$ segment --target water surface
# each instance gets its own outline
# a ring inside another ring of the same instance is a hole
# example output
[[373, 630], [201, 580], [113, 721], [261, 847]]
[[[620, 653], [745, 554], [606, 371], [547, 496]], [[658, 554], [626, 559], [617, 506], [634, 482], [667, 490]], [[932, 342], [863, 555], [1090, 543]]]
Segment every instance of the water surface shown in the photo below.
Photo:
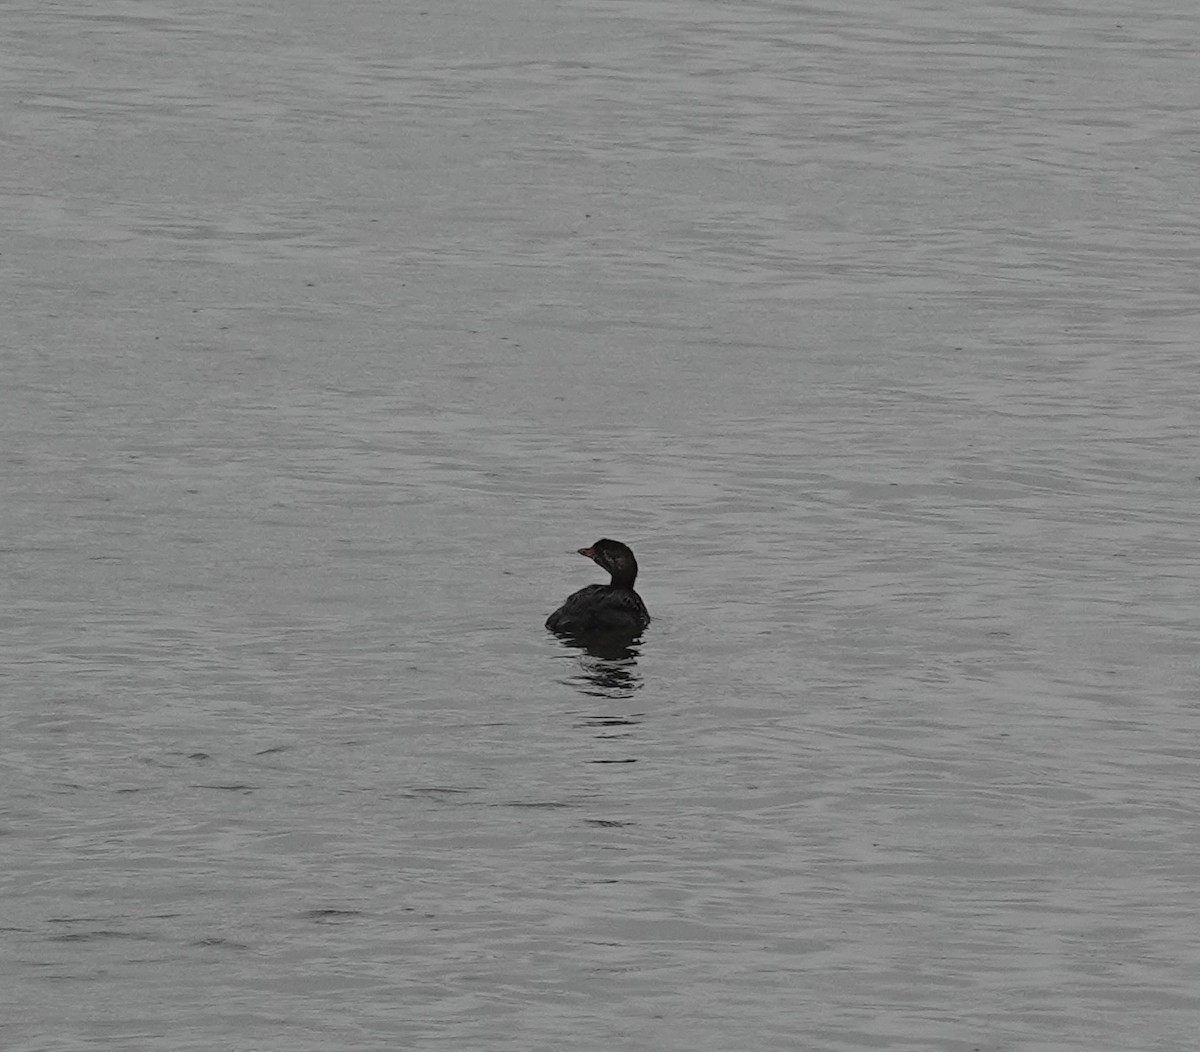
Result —
[[[0, 403], [5, 654], [3, 702], [3, 1043], [6, 1050], [629, 1049], [1013, 1050], [1191, 1049], [1199, 1018], [1196, 632], [1197, 148], [1192, 4], [915, 3], [649, 2], [184, 5], [167, 1], [88, 7], [10, 5], [3, 42], [5, 332]], [[607, 534], [634, 545], [654, 623], [631, 654], [608, 660], [562, 646], [540, 628], [548, 611], [597, 574], [573, 550]]]

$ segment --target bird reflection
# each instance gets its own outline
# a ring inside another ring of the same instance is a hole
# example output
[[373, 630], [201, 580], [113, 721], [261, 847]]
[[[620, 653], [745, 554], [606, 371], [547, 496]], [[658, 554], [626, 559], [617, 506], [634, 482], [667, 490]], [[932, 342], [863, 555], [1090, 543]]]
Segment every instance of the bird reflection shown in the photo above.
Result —
[[625, 637], [598, 637], [576, 638], [560, 636], [563, 645], [580, 650], [579, 674], [571, 679], [573, 684], [583, 693], [589, 696], [608, 698], [628, 698], [642, 688], [642, 677], [636, 666], [641, 650], [637, 642]]

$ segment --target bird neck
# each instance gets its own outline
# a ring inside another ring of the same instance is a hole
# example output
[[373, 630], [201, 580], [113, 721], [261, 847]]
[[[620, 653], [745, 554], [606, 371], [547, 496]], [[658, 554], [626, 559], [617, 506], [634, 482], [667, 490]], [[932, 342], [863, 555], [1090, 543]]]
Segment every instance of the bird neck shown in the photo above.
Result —
[[637, 564], [631, 565], [624, 564], [610, 568], [611, 580], [611, 586], [614, 587], [632, 590], [637, 576]]

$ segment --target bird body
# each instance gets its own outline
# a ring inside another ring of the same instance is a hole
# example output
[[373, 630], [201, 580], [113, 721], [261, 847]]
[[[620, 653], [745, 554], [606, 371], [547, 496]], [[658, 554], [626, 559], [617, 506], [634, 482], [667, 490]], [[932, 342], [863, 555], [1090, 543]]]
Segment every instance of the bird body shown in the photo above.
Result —
[[546, 621], [546, 628], [560, 635], [578, 637], [598, 635], [616, 635], [635, 636], [648, 626], [650, 617], [644, 603], [633, 587], [638, 571], [637, 563], [631, 550], [621, 542], [602, 539], [589, 548], [580, 549], [578, 553], [592, 559], [611, 574], [611, 582], [607, 584], [592, 584], [572, 594]]

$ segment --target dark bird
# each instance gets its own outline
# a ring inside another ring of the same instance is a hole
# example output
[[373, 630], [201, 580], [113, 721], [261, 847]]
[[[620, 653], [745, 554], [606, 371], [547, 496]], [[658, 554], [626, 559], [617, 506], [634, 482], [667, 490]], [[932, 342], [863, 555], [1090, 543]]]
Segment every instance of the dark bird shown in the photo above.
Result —
[[592, 636], [635, 636], [649, 625], [650, 616], [641, 598], [634, 590], [638, 567], [634, 554], [626, 544], [609, 539], [601, 539], [589, 548], [578, 549], [580, 554], [591, 559], [611, 574], [611, 582], [607, 584], [592, 584], [572, 594], [546, 621], [546, 627], [556, 634], [578, 638]]

